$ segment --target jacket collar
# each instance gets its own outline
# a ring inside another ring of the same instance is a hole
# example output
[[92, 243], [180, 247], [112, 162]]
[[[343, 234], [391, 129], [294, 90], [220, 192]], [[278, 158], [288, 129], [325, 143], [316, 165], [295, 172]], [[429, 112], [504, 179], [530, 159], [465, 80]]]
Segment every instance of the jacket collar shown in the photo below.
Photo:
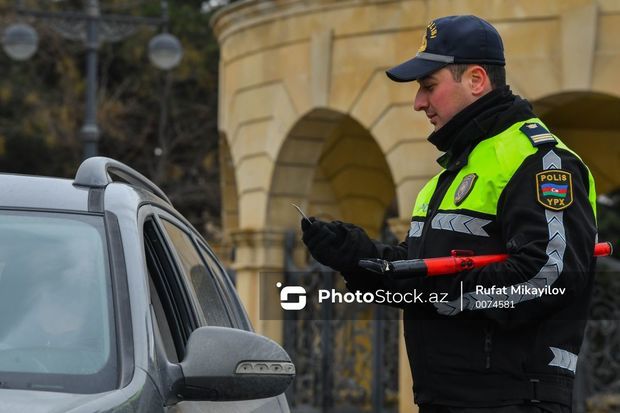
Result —
[[455, 171], [466, 165], [469, 154], [478, 143], [503, 131], [516, 122], [529, 119], [535, 116], [528, 101], [513, 94], [507, 85], [488, 93], [462, 110], [440, 129], [429, 136], [428, 140], [432, 143], [441, 151], [446, 152], [436, 161], [445, 169]]

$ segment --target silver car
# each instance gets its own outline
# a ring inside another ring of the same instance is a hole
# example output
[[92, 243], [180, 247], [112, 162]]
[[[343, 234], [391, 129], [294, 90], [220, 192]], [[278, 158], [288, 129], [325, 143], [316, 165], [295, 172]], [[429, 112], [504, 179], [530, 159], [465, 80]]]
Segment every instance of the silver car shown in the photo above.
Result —
[[205, 241], [173, 207], [164, 193], [145, 177], [123, 164], [107, 158], [98, 157], [86, 160], [80, 167], [74, 180], [5, 174], [0, 174], [0, 412], [150, 412], [289, 412], [283, 393], [294, 378], [295, 368], [286, 352], [275, 342], [254, 333], [229, 277]]

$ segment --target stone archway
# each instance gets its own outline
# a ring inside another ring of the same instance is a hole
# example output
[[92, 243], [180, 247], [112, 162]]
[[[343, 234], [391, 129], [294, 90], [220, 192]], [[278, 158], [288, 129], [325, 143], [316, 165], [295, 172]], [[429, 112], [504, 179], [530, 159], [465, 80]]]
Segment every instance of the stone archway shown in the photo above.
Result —
[[228, 142], [224, 133], [220, 132], [219, 141], [220, 186], [222, 203], [221, 216], [223, 232], [223, 237], [218, 248], [218, 252], [220, 257], [224, 258], [226, 265], [231, 265], [234, 255], [231, 234], [238, 230], [239, 226], [239, 205], [237, 183], [235, 172], [235, 168]]
[[[378, 238], [387, 217], [396, 214], [396, 187], [383, 152], [369, 131], [351, 116], [329, 109], [315, 109], [301, 118], [289, 132], [276, 160], [267, 209], [266, 226], [299, 230], [300, 217], [290, 203], [298, 204], [309, 214], [325, 220], [341, 220], [363, 226], [371, 237]], [[282, 326], [284, 330], [283, 344], [300, 370], [304, 372], [291, 388], [288, 396], [294, 410], [304, 406], [322, 411], [353, 409], [367, 409], [371, 406], [394, 407], [398, 400], [393, 396], [398, 393], [398, 358], [393, 355], [398, 352], [399, 325], [398, 312], [352, 303], [343, 306], [330, 303], [317, 304], [310, 299], [302, 314], [288, 314]], [[342, 278], [326, 269], [305, 265], [306, 252], [301, 243], [297, 242], [297, 254], [303, 264], [299, 267], [286, 264], [284, 281], [286, 285], [302, 285], [310, 296], [315, 296], [318, 287], [346, 292]], [[293, 250], [288, 247], [287, 262], [292, 261]], [[307, 343], [313, 343], [314, 349], [311, 353], [307, 351]], [[316, 364], [330, 368], [315, 369]], [[379, 365], [375, 360], [387, 360]]]
[[617, 143], [620, 139], [620, 98], [600, 93], [588, 92], [568, 92], [542, 98], [534, 103], [535, 110], [541, 118], [557, 136], [579, 155], [589, 167], [596, 181], [597, 193], [603, 194], [620, 189], [620, 147]]
[[275, 165], [267, 212], [267, 227], [284, 228], [298, 227], [299, 215], [289, 204], [298, 204], [310, 214], [329, 219], [337, 219], [357, 224], [365, 228], [372, 237], [378, 235], [387, 211], [396, 198], [395, 186], [390, 169], [381, 150], [368, 130], [350, 116], [326, 109], [316, 109], [305, 115], [293, 127], [283, 145]]
[[238, 192], [234, 164], [228, 143], [223, 133], [219, 137], [220, 171], [221, 175], [220, 180], [222, 197], [223, 201], [222, 216], [222, 224], [227, 233], [233, 232], [239, 228]]

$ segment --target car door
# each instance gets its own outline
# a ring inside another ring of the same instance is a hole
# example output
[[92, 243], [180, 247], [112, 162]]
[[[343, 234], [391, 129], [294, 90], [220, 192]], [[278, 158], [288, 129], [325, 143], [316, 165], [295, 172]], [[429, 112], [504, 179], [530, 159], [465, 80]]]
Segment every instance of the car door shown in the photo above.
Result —
[[[180, 219], [171, 213], [149, 205], [144, 224], [144, 234], [145, 252], [150, 279], [151, 299], [155, 323], [154, 329], [160, 338], [158, 345], [163, 346], [160, 356], [166, 358], [168, 362], [175, 363], [183, 359], [188, 338], [192, 331], [201, 326], [220, 326], [247, 330], [251, 329], [248, 319], [227, 275], [203, 239]], [[256, 400], [221, 402], [195, 401], [183, 401], [169, 407], [168, 411], [176, 413], [195, 412], [240, 413], [244, 412], [265, 413], [289, 412], [285, 396], [281, 395], [273, 398]]]

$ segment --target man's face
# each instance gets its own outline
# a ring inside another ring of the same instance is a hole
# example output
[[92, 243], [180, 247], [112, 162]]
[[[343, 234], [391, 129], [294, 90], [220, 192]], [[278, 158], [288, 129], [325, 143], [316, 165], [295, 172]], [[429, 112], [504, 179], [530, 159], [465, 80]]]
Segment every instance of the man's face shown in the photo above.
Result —
[[466, 80], [467, 72], [463, 74], [461, 81], [455, 81], [449, 69], [443, 68], [427, 76], [417, 80], [420, 86], [414, 101], [414, 109], [417, 111], [424, 111], [431, 122], [434, 126], [435, 131], [439, 130], [459, 112], [477, 99], [471, 92]]

